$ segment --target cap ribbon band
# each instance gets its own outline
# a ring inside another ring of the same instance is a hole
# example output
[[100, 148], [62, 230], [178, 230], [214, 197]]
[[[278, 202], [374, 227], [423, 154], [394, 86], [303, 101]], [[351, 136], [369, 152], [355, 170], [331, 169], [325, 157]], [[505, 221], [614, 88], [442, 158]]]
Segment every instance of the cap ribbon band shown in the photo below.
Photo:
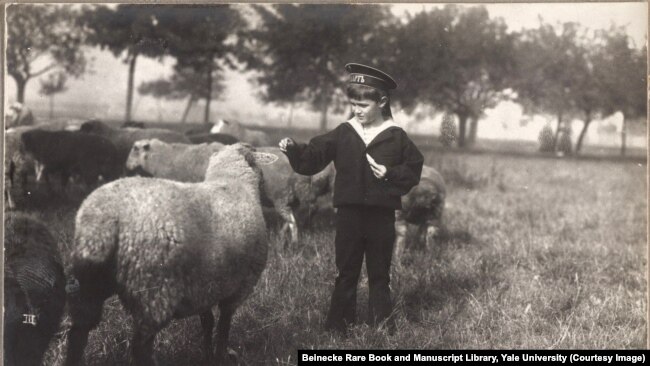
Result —
[[349, 82], [352, 83], [365, 85], [373, 87], [379, 89], [386, 90], [388, 89], [386, 83], [382, 79], [369, 75], [365, 74], [351, 73]]

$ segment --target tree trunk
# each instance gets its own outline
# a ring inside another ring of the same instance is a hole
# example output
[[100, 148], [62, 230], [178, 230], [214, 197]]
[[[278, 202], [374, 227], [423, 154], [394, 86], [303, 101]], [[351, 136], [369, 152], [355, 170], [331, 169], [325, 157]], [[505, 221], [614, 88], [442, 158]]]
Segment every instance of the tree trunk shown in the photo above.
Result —
[[130, 55], [129, 65], [129, 69], [127, 87], [126, 113], [125, 114], [125, 122], [130, 122], [132, 117], [133, 88], [134, 86], [134, 75], [137, 57], [139, 53], [135, 52]]
[[320, 131], [322, 132], [326, 131], [327, 127], [327, 116], [329, 104], [327, 100], [327, 98], [323, 97], [322, 100], [321, 112]]
[[458, 143], [458, 147], [460, 148], [464, 148], [466, 144], [466, 138], [465, 140], [466, 130], [466, 124], [468, 117], [467, 115], [461, 114], [457, 114], [459, 119], [459, 124]]
[[53, 114], [54, 106], [54, 96], [52, 93], [49, 98], [49, 119], [52, 120], [53, 118], [54, 112]]
[[212, 83], [213, 85], [212, 74], [213, 70], [212, 69], [212, 65], [211, 60], [208, 65], [207, 75], [207, 88], [206, 103], [204, 115], [204, 123], [210, 123], [210, 105], [212, 97]]
[[295, 100], [292, 100], [290, 106], [290, 108], [288, 120], [287, 127], [291, 128], [292, 126], [292, 121], [293, 117], [294, 107]]
[[584, 125], [581, 131], [576, 144], [575, 153], [577, 155], [579, 155], [582, 146], [583, 140], [586, 134], [589, 125], [591, 121], [591, 114], [590, 112], [586, 112], [585, 121]]
[[17, 102], [24, 104], [25, 98], [25, 92], [27, 80], [18, 79], [14, 78], [15, 81], [17, 86]]
[[626, 152], [626, 125], [627, 123], [625, 115], [623, 114], [622, 128], [621, 135], [621, 143], [622, 141], [621, 148], [621, 155], [624, 156], [625, 156]]
[[188, 100], [188, 102], [182, 116], [181, 123], [185, 123], [190, 110], [195, 101], [195, 96], [193, 95], [191, 95]]
[[562, 125], [562, 112], [561, 110], [558, 114], [557, 124], [556, 131], [553, 141], [553, 152], [557, 151], [557, 147], [559, 139], [559, 136]]
[[469, 133], [468, 140], [467, 142], [469, 146], [473, 146], [475, 143], [477, 138], [477, 134], [478, 118], [469, 118], [470, 125], [469, 128]]

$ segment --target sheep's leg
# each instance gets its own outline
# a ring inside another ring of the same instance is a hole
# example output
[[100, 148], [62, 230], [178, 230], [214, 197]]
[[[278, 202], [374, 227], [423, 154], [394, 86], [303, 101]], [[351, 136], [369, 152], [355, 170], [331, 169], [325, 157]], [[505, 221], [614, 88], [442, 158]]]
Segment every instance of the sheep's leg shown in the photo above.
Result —
[[156, 364], [152, 354], [155, 337], [159, 329], [157, 327], [147, 324], [142, 323], [137, 325], [132, 342], [132, 356], [136, 366], [155, 366]]
[[426, 250], [431, 251], [434, 249], [436, 237], [438, 235], [439, 231], [438, 227], [438, 223], [432, 222], [428, 222], [427, 224], [425, 241], [426, 245]]
[[90, 330], [94, 329], [101, 320], [102, 308], [104, 299], [100, 300], [96, 299], [85, 301], [78, 298], [72, 298], [69, 301], [72, 324], [68, 337], [68, 347], [65, 366], [74, 366], [79, 365], [82, 359], [87, 342]]
[[230, 302], [221, 302], [219, 305], [220, 313], [217, 328], [217, 338], [215, 360], [216, 358], [216, 365], [220, 365], [224, 363], [224, 358], [226, 353], [228, 342], [230, 326], [235, 309], [235, 305]]
[[401, 215], [398, 214], [395, 224], [396, 235], [395, 246], [395, 253], [394, 257], [398, 266], [401, 265], [401, 261], [405, 247], [405, 243], [407, 231], [407, 225], [405, 221], [401, 219]]
[[295, 217], [291, 212], [289, 215], [289, 226], [291, 241], [291, 243], [296, 243], [298, 240], [298, 229]]
[[283, 207], [277, 208], [277, 211], [283, 220], [283, 224], [280, 232], [283, 237], [288, 239], [291, 244], [296, 243], [298, 239], [298, 233], [297, 224], [294, 216], [290, 207], [286, 206], [281, 206]]
[[213, 314], [211, 310], [205, 312], [200, 314], [201, 323], [203, 331], [204, 348], [206, 364], [213, 364], [214, 360], [214, 354], [212, 348], [212, 337], [215, 320]]

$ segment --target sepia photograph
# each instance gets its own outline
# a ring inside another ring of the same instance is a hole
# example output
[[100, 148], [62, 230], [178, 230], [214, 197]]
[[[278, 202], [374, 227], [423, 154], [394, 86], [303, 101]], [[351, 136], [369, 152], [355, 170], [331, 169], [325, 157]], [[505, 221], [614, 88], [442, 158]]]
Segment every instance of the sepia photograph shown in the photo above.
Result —
[[3, 358], [4, 366], [43, 365], [296, 365], [300, 350], [636, 350], [648, 348], [647, 308], [648, 4], [640, 2], [469, 3], [217, 3], [205, 4], [147, 3], [4, 3], [3, 94], [4, 205]]

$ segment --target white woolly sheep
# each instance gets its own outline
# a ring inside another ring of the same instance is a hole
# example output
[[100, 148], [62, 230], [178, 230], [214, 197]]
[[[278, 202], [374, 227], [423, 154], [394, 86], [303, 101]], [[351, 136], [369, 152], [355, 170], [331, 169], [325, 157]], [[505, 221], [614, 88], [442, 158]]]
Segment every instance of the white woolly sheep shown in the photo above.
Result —
[[153, 365], [152, 348], [156, 334], [174, 318], [182, 318], [199, 314], [204, 332], [205, 354], [209, 361], [213, 356], [212, 349], [213, 305], [219, 305], [220, 313], [217, 329], [216, 362], [220, 363], [225, 353], [232, 316], [237, 308], [252, 291], [266, 265], [268, 242], [260, 199], [263, 176], [257, 165], [260, 154], [241, 144], [234, 144], [211, 156], [204, 183], [185, 183], [153, 178], [123, 178], [98, 188], [82, 204], [76, 216], [74, 245], [71, 254], [71, 275], [79, 281], [79, 290], [69, 297], [72, 325], [69, 335], [67, 365], [76, 365], [82, 357], [89, 331], [100, 323], [103, 301], [116, 292], [134, 321], [134, 335], [132, 341], [132, 355], [136, 365]]
[[397, 211], [396, 216], [396, 233], [395, 254], [396, 258], [400, 259], [406, 244], [407, 231], [408, 225], [413, 225], [417, 230], [417, 240], [421, 240], [424, 235], [427, 249], [432, 249], [435, 237], [441, 229], [443, 212], [445, 203], [446, 189], [443, 177], [434, 168], [424, 165], [422, 171], [421, 178], [419, 184], [412, 189], [406, 195], [402, 197], [402, 210]]
[[80, 128], [81, 132], [99, 135], [108, 139], [114, 144], [118, 151], [119, 157], [121, 164], [125, 163], [132, 147], [135, 142], [139, 140], [156, 138], [162, 141], [171, 143], [175, 142], [186, 143], [190, 143], [190, 140], [182, 134], [171, 130], [156, 128], [149, 129], [133, 128], [113, 128], [98, 120], [91, 120], [83, 123]]
[[[142, 140], [135, 143], [127, 160], [127, 169], [141, 175], [170, 179], [183, 182], [198, 182], [203, 180], [210, 155], [224, 147], [217, 143], [196, 145], [178, 144], [170, 144], [154, 139], [152, 140]], [[278, 161], [271, 165], [261, 166], [265, 176], [264, 185], [264, 191], [271, 202], [262, 202], [268, 206], [273, 206], [283, 220], [282, 233], [289, 233], [288, 238], [292, 243], [298, 241], [298, 228], [295, 217], [294, 212], [300, 206], [304, 207], [313, 204], [317, 199], [329, 186], [322, 182], [323, 178], [302, 176], [293, 171], [286, 156], [276, 147], [263, 147], [256, 150], [280, 156]]]
[[4, 365], [18, 366], [27, 365], [34, 366], [41, 365], [42, 359], [52, 337], [58, 329], [65, 305], [65, 281], [61, 259], [56, 240], [43, 222], [27, 214], [9, 213], [5, 217], [5, 229], [4, 246], [5, 250], [4, 273]]
[[127, 159], [126, 166], [127, 170], [141, 175], [167, 179], [183, 182], [200, 182], [204, 180], [210, 157], [215, 153], [223, 149], [224, 145], [219, 143], [202, 144], [196, 145], [181, 143], [166, 143], [157, 139], [148, 139], [135, 142]]
[[5, 120], [5, 129], [21, 126], [30, 126], [35, 124], [35, 119], [31, 111], [28, 107], [21, 103], [16, 102], [9, 106], [8, 113]]
[[252, 144], [254, 146], [271, 146], [271, 138], [263, 131], [248, 128], [235, 121], [230, 121], [219, 119], [210, 130], [210, 133], [217, 133], [228, 134], [236, 138], [240, 141]]

